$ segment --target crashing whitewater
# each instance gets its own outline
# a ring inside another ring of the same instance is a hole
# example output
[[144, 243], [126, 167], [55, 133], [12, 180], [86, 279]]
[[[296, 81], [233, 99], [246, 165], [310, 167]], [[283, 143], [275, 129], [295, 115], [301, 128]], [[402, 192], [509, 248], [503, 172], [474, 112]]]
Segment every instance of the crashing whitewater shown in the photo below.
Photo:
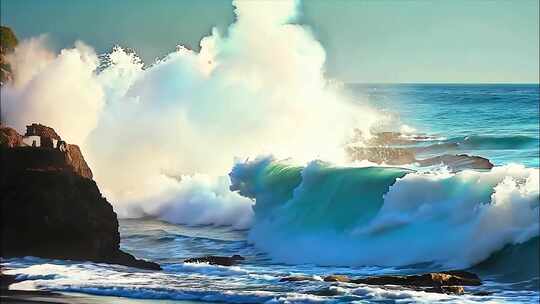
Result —
[[439, 171], [418, 173], [413, 170], [345, 163], [344, 147], [356, 129], [368, 134], [371, 129], [387, 122], [384, 115], [345, 94], [337, 82], [324, 78], [325, 51], [307, 27], [291, 23], [298, 13], [296, 1], [261, 2], [234, 1], [237, 19], [224, 34], [215, 29], [200, 42], [200, 52], [181, 47], [149, 66], [145, 66], [135, 54], [116, 47], [108, 54], [98, 56], [92, 48], [81, 42], [56, 54], [46, 48], [46, 36], [24, 41], [9, 59], [15, 75], [14, 82], [2, 88], [3, 121], [19, 130], [31, 122], [45, 123], [65, 135], [66, 140], [81, 145], [102, 190], [122, 217], [154, 216], [172, 223], [191, 225], [217, 225], [249, 230], [249, 240], [276, 260], [288, 263], [313, 263], [325, 265], [372, 265], [395, 266], [429, 262], [448, 267], [468, 267], [483, 261], [506, 246], [537, 242], [539, 233], [539, 170], [516, 165], [497, 167], [486, 172], [464, 171], [457, 173]]
[[288, 263], [311, 263], [321, 265], [361, 265], [402, 266], [428, 262], [451, 268], [465, 268], [477, 264], [506, 245], [523, 243], [538, 236], [539, 190], [538, 170], [516, 165], [497, 167], [488, 172], [464, 171], [457, 173], [419, 173], [406, 169], [387, 167], [341, 167], [315, 160], [303, 168], [268, 158], [262, 158], [251, 162], [238, 164], [231, 171], [232, 189], [255, 200], [255, 221], [249, 233], [250, 240], [277, 260]]

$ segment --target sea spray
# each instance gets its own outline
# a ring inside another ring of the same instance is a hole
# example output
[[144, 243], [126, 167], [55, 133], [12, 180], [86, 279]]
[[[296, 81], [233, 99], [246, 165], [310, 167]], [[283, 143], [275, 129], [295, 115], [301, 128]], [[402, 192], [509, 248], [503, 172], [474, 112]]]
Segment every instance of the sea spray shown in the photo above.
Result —
[[[225, 210], [233, 198], [246, 214], [253, 202], [234, 194], [222, 195], [228, 184], [218, 191], [214, 186], [196, 193], [193, 183], [178, 185], [197, 175], [217, 179], [211, 184], [219, 184], [233, 165], [235, 156], [241, 159], [271, 154], [281, 158], [292, 157], [302, 162], [318, 159], [339, 162], [345, 158], [343, 147], [354, 127], [368, 133], [370, 126], [379, 119], [377, 113], [360, 103], [355, 103], [324, 75], [325, 51], [308, 27], [292, 23], [297, 15], [297, 1], [274, 1], [270, 2], [234, 1], [236, 20], [224, 34], [213, 28], [210, 35], [201, 40], [199, 52], [182, 46], [146, 68], [135, 54], [116, 46], [110, 54], [98, 56], [89, 48], [80, 43], [57, 54], [47, 51], [42, 40], [23, 42], [15, 51], [12, 60], [21, 64], [13, 65], [17, 82], [2, 88], [2, 100], [8, 110], [1, 114], [7, 123], [22, 131], [26, 124], [37, 121], [50, 125], [66, 136], [69, 142], [80, 143], [100, 188], [114, 205], [117, 212], [125, 216], [137, 216], [141, 210], [156, 216], [172, 220], [168, 213], [174, 204], [188, 205], [207, 194], [223, 203], [216, 210]], [[229, 220], [216, 219], [213, 224], [232, 224]], [[197, 217], [192, 224], [212, 223]], [[175, 222], [190, 224], [190, 220], [179, 220]]]

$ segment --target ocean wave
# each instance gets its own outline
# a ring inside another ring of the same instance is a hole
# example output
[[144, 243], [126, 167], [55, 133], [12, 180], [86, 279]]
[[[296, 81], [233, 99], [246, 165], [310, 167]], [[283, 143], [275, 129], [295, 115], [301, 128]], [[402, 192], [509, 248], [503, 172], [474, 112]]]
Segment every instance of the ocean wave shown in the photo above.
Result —
[[260, 158], [253, 161], [237, 164], [230, 174], [233, 190], [256, 201], [254, 206], [255, 218], [249, 234], [249, 241], [278, 261], [291, 264], [310, 263], [321, 265], [364, 265], [401, 266], [427, 262], [446, 267], [470, 267], [488, 258], [491, 254], [507, 245], [523, 243], [539, 234], [539, 170], [517, 165], [507, 165], [484, 172], [466, 170], [458, 173], [417, 173], [407, 169], [384, 167], [348, 168], [315, 161], [304, 167], [295, 166], [268, 158]]
[[249, 273], [248, 271], [241, 268], [237, 266], [229, 266], [211, 265], [207, 263], [182, 263], [180, 264], [172, 264], [163, 266], [164, 270], [174, 272], [193, 273], [197, 273], [207, 275], [220, 276], [245, 275]]
[[518, 149], [537, 146], [539, 142], [538, 138], [520, 135], [510, 136], [497, 136], [475, 135], [452, 138], [446, 142], [450, 144], [455, 144], [455, 147], [459, 149], [481, 150]]
[[540, 262], [537, 255], [540, 251], [540, 237], [536, 236], [523, 243], [507, 245], [502, 249], [494, 253], [487, 259], [474, 267], [474, 271], [490, 276], [497, 275], [497, 280], [501, 282], [520, 284], [522, 289], [528, 289], [537, 291], [540, 287]]

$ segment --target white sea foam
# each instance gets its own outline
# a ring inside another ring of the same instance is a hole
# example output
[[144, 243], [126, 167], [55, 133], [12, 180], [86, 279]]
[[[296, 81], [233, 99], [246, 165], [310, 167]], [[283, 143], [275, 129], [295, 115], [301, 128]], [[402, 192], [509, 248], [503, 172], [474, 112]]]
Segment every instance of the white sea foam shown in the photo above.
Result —
[[191, 273], [198, 273], [206, 275], [228, 276], [233, 275], [245, 275], [249, 273], [248, 271], [241, 268], [237, 266], [229, 266], [211, 265], [207, 263], [183, 263], [181, 264], [173, 264], [165, 266], [164, 269], [168, 271], [180, 272]]

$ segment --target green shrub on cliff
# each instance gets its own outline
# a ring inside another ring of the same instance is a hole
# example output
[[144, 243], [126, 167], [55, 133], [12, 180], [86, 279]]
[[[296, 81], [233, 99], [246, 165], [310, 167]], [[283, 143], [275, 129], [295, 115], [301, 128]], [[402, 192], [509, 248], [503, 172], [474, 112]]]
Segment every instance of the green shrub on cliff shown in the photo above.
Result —
[[11, 28], [3, 26], [0, 26], [0, 48], [2, 53], [6, 52], [10, 52], [14, 50], [15, 46], [18, 44], [18, 40]]
[[17, 45], [18, 44], [18, 40], [15, 35], [13, 31], [8, 27], [0, 26], [0, 85], [6, 81], [12, 79], [12, 73], [10, 65], [6, 62], [5, 55], [8, 53], [12, 52]]

